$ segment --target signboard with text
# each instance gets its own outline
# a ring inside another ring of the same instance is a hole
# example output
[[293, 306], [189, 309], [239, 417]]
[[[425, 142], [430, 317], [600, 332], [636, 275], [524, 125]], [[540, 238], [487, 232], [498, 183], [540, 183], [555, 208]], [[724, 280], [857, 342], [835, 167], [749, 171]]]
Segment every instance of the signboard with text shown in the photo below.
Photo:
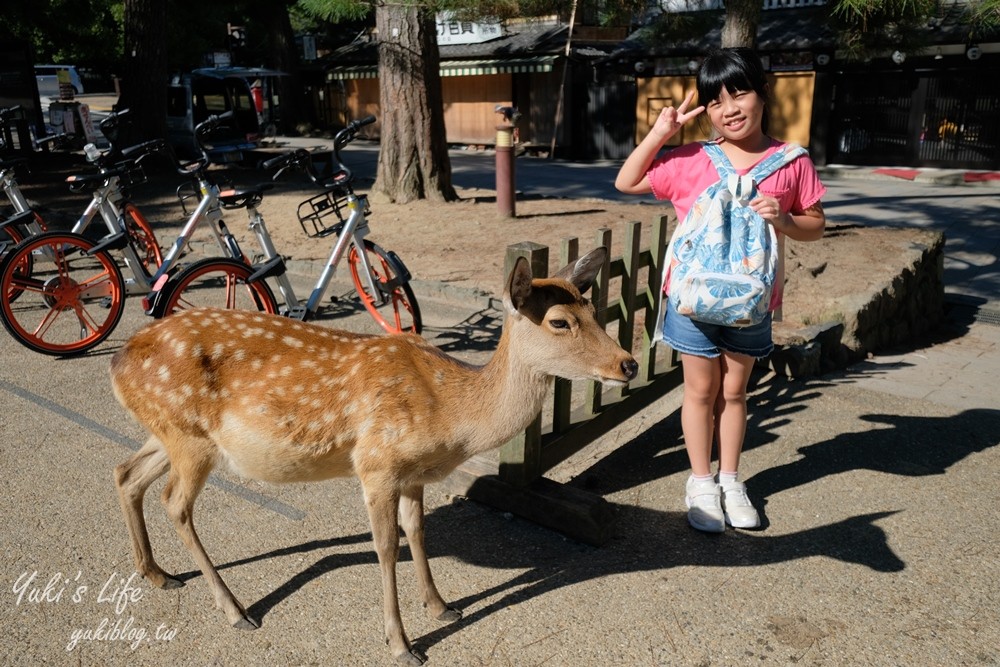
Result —
[[498, 23], [482, 23], [455, 19], [451, 13], [441, 12], [436, 15], [437, 33], [437, 41], [439, 46], [446, 45], [471, 44], [485, 42], [502, 36], [502, 26]]

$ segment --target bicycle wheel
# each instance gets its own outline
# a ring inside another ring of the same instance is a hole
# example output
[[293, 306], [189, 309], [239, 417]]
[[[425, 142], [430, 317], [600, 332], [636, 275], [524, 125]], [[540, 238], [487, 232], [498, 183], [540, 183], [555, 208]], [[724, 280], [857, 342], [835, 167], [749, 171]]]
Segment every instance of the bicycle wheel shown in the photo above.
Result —
[[[103, 251], [87, 255], [95, 243], [80, 235], [61, 232], [49, 232], [28, 239], [15, 248], [0, 267], [0, 317], [4, 326], [20, 343], [37, 352], [58, 356], [78, 354], [96, 347], [114, 330], [124, 312], [125, 282], [111, 254]], [[23, 268], [31, 259], [31, 270], [25, 273]], [[10, 298], [17, 291], [18, 299]]]
[[195, 262], [176, 275], [166, 287], [165, 304], [161, 316], [166, 316], [178, 311], [198, 307], [209, 307], [258, 311], [277, 314], [278, 306], [272, 291], [263, 280], [247, 284], [247, 279], [254, 271], [244, 263], [230, 258], [207, 258]]
[[123, 213], [127, 232], [131, 238], [132, 244], [144, 266], [148, 275], [154, 275], [162, 262], [162, 253], [152, 228], [139, 209], [129, 202], [125, 204]]
[[[21, 243], [25, 236], [12, 225], [0, 230], [0, 248], [2, 248], [2, 254], [0, 254], [0, 265], [6, 257], [11, 254], [16, 246]], [[29, 254], [21, 259], [18, 267], [13, 270], [22, 275], [30, 275], [32, 258]], [[15, 288], [10, 293], [6, 295], [6, 299], [13, 300], [18, 298], [23, 291]]]
[[23, 234], [17, 230], [16, 226], [12, 224], [0, 229], [0, 245], [3, 249], [3, 256], [10, 252], [18, 244], [24, 239]]
[[355, 288], [364, 306], [379, 325], [388, 333], [397, 333], [410, 332], [419, 334], [422, 328], [421, 316], [416, 299], [408, 282], [402, 282], [393, 267], [397, 265], [381, 247], [367, 239], [363, 240], [365, 252], [375, 278], [377, 294], [368, 294], [366, 281], [361, 278], [364, 268], [360, 260], [357, 247], [352, 245], [348, 258], [351, 274]]
[[[15, 247], [23, 241], [26, 236], [30, 235], [30, 228], [23, 231], [14, 225], [9, 225], [0, 231], [0, 244], [4, 249], [0, 259], [0, 263], [13, 251]], [[33, 258], [31, 254], [20, 256], [18, 267], [13, 270], [21, 276], [30, 276], [33, 264]], [[19, 297], [23, 290], [14, 287], [6, 298], [13, 302]], [[42, 232], [47, 230], [44, 222], [37, 212], [33, 212], [35, 220]]]

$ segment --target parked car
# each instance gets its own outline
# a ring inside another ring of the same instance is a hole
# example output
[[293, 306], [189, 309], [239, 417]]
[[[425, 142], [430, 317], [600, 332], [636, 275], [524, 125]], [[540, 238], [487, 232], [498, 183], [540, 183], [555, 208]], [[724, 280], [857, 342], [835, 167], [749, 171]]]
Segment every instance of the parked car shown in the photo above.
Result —
[[263, 118], [254, 96], [253, 82], [268, 77], [282, 76], [281, 72], [256, 68], [218, 67], [198, 69], [186, 74], [175, 76], [169, 84], [167, 119], [169, 140], [177, 152], [184, 156], [196, 156], [194, 132], [196, 126], [210, 116], [232, 112], [232, 117], [206, 140], [211, 158], [218, 162], [240, 161], [244, 153], [258, 147], [264, 128]]
[[77, 95], [84, 93], [84, 88], [79, 75], [74, 65], [35, 65], [35, 74], [40, 97], [58, 97], [60, 92], [58, 74], [60, 70], [65, 70], [69, 72], [69, 79], [72, 86], [74, 94]]

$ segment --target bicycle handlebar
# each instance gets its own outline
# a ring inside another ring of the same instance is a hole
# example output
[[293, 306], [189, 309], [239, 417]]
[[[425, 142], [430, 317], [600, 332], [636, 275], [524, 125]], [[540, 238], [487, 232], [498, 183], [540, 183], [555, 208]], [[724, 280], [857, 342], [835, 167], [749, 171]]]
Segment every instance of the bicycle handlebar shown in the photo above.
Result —
[[[337, 165], [330, 165], [334, 180], [324, 185], [343, 185], [350, 182], [353, 177], [351, 170], [344, 165], [340, 157], [340, 150], [356, 138], [357, 134], [362, 127], [372, 124], [377, 120], [373, 114], [350, 122], [346, 126], [334, 136], [332, 156]], [[271, 180], [277, 180], [286, 170], [294, 168], [303, 170], [313, 183], [320, 183], [324, 180], [317, 174], [312, 162], [312, 155], [306, 149], [298, 149], [269, 159], [261, 163], [261, 168], [268, 171], [277, 168]]]

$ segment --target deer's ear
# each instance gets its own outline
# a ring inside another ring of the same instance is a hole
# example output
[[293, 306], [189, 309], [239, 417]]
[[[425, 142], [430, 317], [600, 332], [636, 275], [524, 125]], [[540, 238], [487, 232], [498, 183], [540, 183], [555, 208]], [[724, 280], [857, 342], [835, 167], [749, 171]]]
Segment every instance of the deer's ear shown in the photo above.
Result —
[[504, 300], [508, 309], [513, 313], [518, 311], [528, 299], [532, 289], [532, 276], [529, 263], [525, 257], [518, 257], [508, 278], [504, 293]]
[[602, 246], [591, 251], [582, 257], [564, 267], [551, 277], [560, 278], [571, 282], [583, 294], [591, 287], [594, 279], [599, 270], [604, 266], [608, 252], [606, 248]]

